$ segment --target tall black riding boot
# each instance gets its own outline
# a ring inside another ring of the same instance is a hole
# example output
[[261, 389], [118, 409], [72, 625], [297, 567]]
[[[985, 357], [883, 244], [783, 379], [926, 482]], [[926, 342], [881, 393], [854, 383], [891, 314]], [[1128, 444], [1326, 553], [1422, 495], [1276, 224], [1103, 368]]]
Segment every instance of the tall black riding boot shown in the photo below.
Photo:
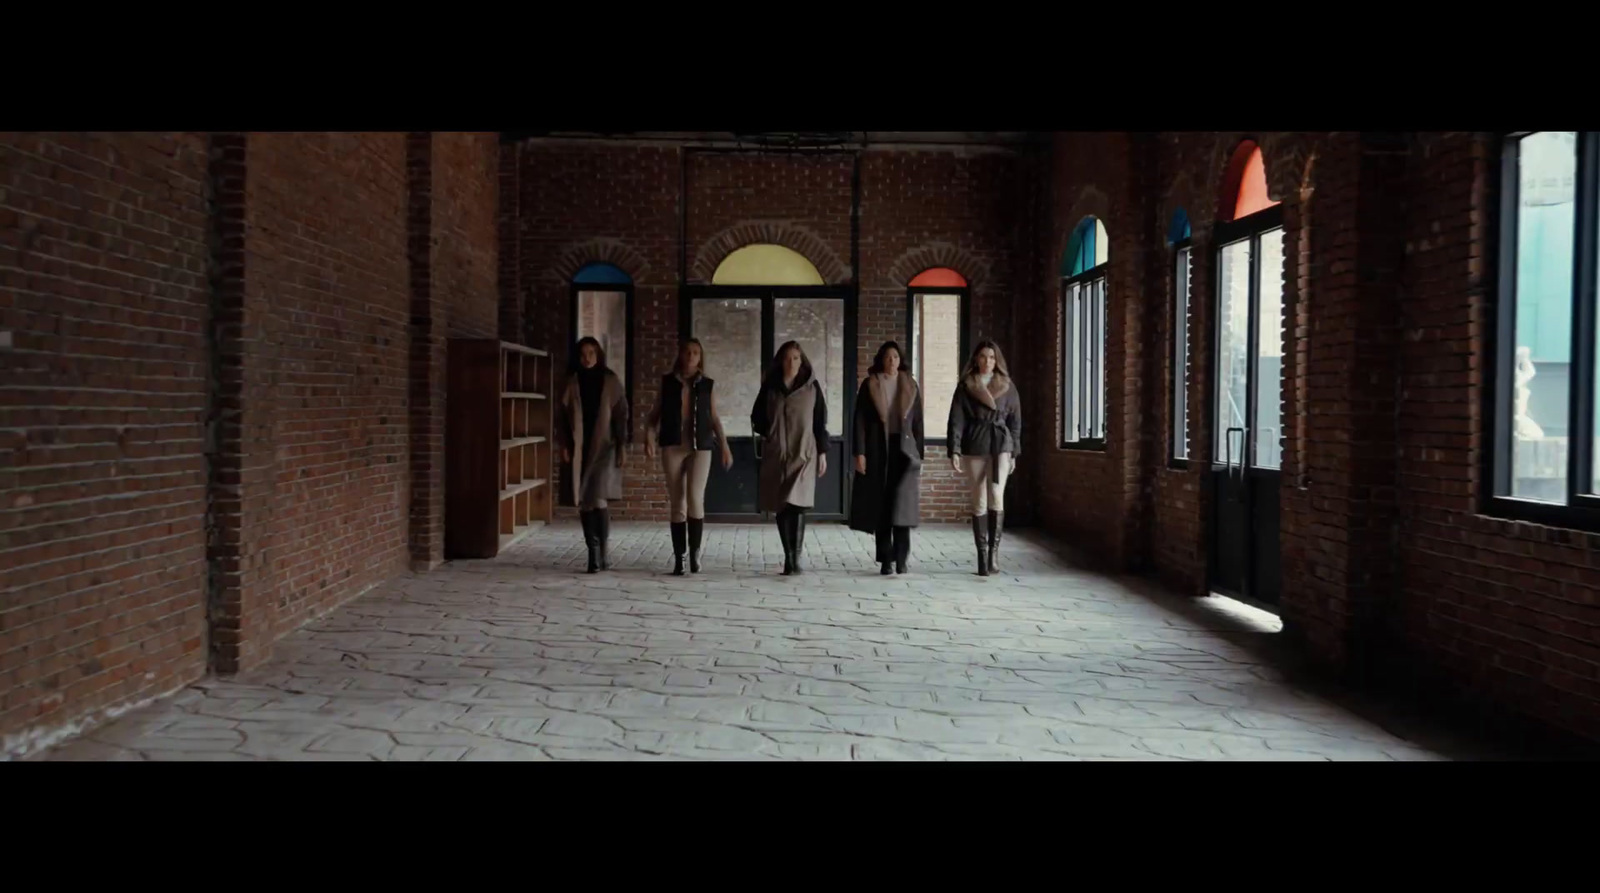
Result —
[[975, 515], [972, 519], [972, 526], [978, 558], [978, 576], [988, 576], [990, 572], [987, 564], [988, 556], [988, 543], [985, 517]]
[[686, 524], [679, 522], [671, 522], [671, 536], [675, 563], [672, 575], [681, 576], [684, 572], [684, 556], [686, 548]]
[[701, 572], [701, 551], [703, 539], [703, 533], [704, 519], [692, 519], [687, 520], [687, 529], [690, 560], [690, 572], [696, 574]]
[[989, 511], [988, 516], [988, 566], [991, 573], [997, 573], [999, 569], [997, 564], [998, 550], [1002, 538], [1004, 511]]
[[907, 572], [907, 564], [910, 548], [910, 528], [906, 526], [895, 526], [893, 530], [895, 569], [896, 573], [903, 574]]
[[803, 550], [806, 528], [806, 519], [804, 509], [794, 508], [791, 514], [791, 530], [793, 541], [793, 574], [802, 574], [802, 565], [801, 561]]
[[776, 522], [784, 555], [782, 575], [789, 575], [793, 573], [793, 540], [789, 524], [791, 513], [787, 508], [777, 512]]
[[595, 532], [595, 511], [580, 511], [580, 520], [582, 525], [587, 552], [588, 562], [586, 572], [591, 574], [596, 573], [598, 569], [597, 540]]
[[602, 508], [595, 511], [595, 523], [597, 543], [598, 565], [601, 570], [610, 570], [608, 555], [609, 525], [609, 508]]
[[893, 549], [893, 529], [881, 520], [875, 534], [876, 559], [880, 565], [880, 575], [890, 575], [893, 571], [894, 554]]

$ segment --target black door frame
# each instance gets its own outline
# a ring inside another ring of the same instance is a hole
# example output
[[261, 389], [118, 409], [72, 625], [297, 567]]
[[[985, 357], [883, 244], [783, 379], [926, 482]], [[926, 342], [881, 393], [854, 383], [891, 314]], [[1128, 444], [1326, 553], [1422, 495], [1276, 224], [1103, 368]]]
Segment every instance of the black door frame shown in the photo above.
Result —
[[[1217, 224], [1213, 233], [1210, 271], [1213, 344], [1208, 401], [1210, 408], [1211, 466], [1208, 478], [1211, 507], [1208, 520], [1207, 589], [1265, 607], [1275, 607], [1281, 586], [1281, 467], [1272, 469], [1255, 468], [1256, 440], [1253, 434], [1259, 411], [1259, 344], [1261, 236], [1283, 226], [1282, 205], [1276, 205], [1235, 221]], [[1243, 443], [1233, 466], [1228, 455], [1217, 453], [1217, 429], [1223, 425], [1219, 366], [1223, 355], [1222, 328], [1221, 260], [1224, 249], [1243, 240], [1251, 243], [1248, 285], [1245, 428], [1227, 427], [1225, 437], [1241, 430]], [[1240, 562], [1238, 584], [1220, 579], [1221, 551], [1235, 541], [1242, 554], [1232, 556]], [[1243, 526], [1234, 538], [1227, 536], [1222, 524], [1230, 519]], [[1281, 366], [1276, 387], [1281, 408], [1283, 379]]]
[[[692, 334], [692, 310], [695, 301], [728, 298], [760, 298], [762, 302], [762, 376], [775, 350], [775, 301], [782, 299], [837, 299], [844, 303], [844, 374], [848, 380], [840, 382], [844, 406], [828, 406], [830, 442], [827, 450], [829, 467], [819, 486], [837, 486], [841, 493], [839, 514], [812, 512], [808, 516], [817, 521], [842, 521], [848, 518], [851, 488], [846, 485], [848, 466], [846, 453], [852, 435], [858, 354], [857, 335], [858, 292], [854, 285], [781, 286], [771, 285], [684, 285], [679, 288], [679, 337], [686, 338]], [[711, 523], [763, 523], [771, 520], [770, 514], [713, 512], [708, 504], [705, 520]], [[747, 415], [749, 407], [718, 406], [722, 413], [736, 412]], [[714, 463], [713, 475], [721, 472], [720, 463]]]

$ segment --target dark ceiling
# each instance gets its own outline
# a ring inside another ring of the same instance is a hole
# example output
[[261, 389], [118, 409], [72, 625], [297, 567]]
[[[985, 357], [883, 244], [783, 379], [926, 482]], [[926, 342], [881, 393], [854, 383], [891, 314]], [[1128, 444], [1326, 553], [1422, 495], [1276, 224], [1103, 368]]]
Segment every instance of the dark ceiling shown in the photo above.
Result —
[[821, 148], [892, 144], [905, 145], [1017, 145], [1034, 141], [1043, 134], [1029, 132], [942, 132], [920, 131], [886, 132], [702, 132], [607, 131], [502, 131], [503, 140], [517, 141], [529, 138], [646, 141], [676, 143], [718, 144], [781, 148]]

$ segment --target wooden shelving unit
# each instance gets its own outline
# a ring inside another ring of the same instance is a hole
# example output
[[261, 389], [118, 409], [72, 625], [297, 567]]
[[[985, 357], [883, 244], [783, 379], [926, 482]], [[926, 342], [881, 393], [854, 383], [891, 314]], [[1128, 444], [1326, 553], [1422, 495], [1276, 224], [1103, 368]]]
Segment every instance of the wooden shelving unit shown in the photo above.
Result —
[[550, 355], [544, 350], [488, 339], [453, 339], [449, 342], [446, 451], [446, 558], [489, 558], [553, 519], [554, 443], [554, 380]]

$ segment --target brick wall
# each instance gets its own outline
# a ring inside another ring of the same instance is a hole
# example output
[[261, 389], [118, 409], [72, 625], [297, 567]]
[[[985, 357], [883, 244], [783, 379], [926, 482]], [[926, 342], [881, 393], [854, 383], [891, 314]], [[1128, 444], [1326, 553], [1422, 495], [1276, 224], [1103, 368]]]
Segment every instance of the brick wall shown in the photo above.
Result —
[[408, 179], [405, 134], [273, 134], [249, 136], [246, 188], [244, 392], [241, 399], [247, 472], [240, 560], [255, 575], [242, 589], [244, 639], [238, 659], [242, 668], [262, 660], [276, 637], [408, 567], [408, 419], [410, 276], [407, 260]]
[[411, 552], [426, 566], [437, 553], [445, 337], [492, 335], [498, 326], [497, 149], [492, 135], [316, 134], [6, 134], [0, 141], [0, 359], [5, 365], [0, 391], [0, 547], [6, 567], [0, 611], [0, 750], [8, 755], [201, 677], [208, 667], [226, 673], [259, 663], [283, 634], [405, 568]]
[[1423, 680], [1453, 694], [1465, 693], [1594, 739], [1600, 739], [1600, 618], [1595, 605], [1600, 583], [1600, 536], [1536, 524], [1502, 520], [1477, 514], [1477, 498], [1488, 483], [1479, 476], [1479, 459], [1489, 447], [1493, 418], [1481, 412], [1481, 390], [1491, 386], [1492, 345], [1487, 343], [1495, 297], [1494, 258], [1498, 197], [1493, 187], [1499, 141], [1476, 134], [1421, 134], [1412, 152], [1408, 183], [1411, 199], [1405, 221], [1406, 283], [1399, 360], [1397, 457], [1399, 541], [1397, 632]]
[[408, 134], [409, 256], [411, 278], [410, 355], [410, 555], [413, 568], [426, 571], [442, 562], [444, 535], [446, 358], [449, 338], [495, 338], [502, 324], [497, 243], [499, 238], [499, 150], [494, 134], [430, 133]]
[[[1058, 134], [1054, 142], [1048, 201], [1046, 252], [1036, 260], [1043, 284], [1031, 308], [1029, 334], [1030, 355], [1023, 384], [1042, 392], [1031, 415], [1027, 443], [1042, 478], [1052, 484], [1037, 489], [1039, 523], [1116, 568], [1136, 564], [1133, 535], [1139, 506], [1139, 438], [1146, 320], [1143, 258], [1148, 243], [1146, 212], [1133, 191], [1137, 169], [1134, 163], [1135, 141], [1129, 134], [1107, 133]], [[1107, 392], [1106, 413], [1106, 450], [1062, 449], [1062, 314], [1059, 267], [1074, 226], [1089, 214], [1103, 221], [1109, 238], [1107, 332], [1105, 350]]]
[[205, 671], [205, 461], [207, 266], [207, 144], [204, 135], [179, 133], [53, 134], [0, 133], [0, 334], [0, 391], [0, 650], [0, 754], [20, 750], [38, 736], [83, 717], [159, 695], [199, 677]]
[[[1209, 397], [1213, 343], [1212, 229], [1226, 161], [1241, 138], [1254, 137], [1264, 148], [1271, 196], [1283, 203], [1285, 234], [1281, 611], [1287, 632], [1313, 658], [1337, 673], [1377, 680], [1418, 679], [1425, 687], [1594, 738], [1600, 737], [1600, 651], [1595, 641], [1596, 535], [1478, 515], [1479, 461], [1489, 423], [1480, 410], [1489, 359], [1485, 335], [1495, 296], [1490, 270], [1495, 142], [1474, 134], [1183, 134], [1157, 134], [1145, 154], [1119, 135], [1075, 134], [1058, 136], [1051, 174], [1054, 206], [1040, 269], [1048, 271], [1033, 308], [1058, 323], [1054, 268], [1067, 233], [1086, 212], [1102, 215], [1112, 238], [1111, 294], [1125, 302], [1113, 316], [1107, 368], [1121, 370], [1107, 405], [1112, 442], [1105, 456], [1051, 455], [1048, 473], [1058, 484], [1041, 502], [1044, 524], [1071, 540], [1095, 544], [1123, 568], [1144, 565], [1185, 592], [1204, 593], [1211, 508], [1205, 480], [1213, 458]], [[1172, 251], [1164, 244], [1167, 220], [1181, 206], [1193, 222], [1189, 464], [1168, 462], [1172, 385]], [[1040, 382], [1059, 374], [1056, 332], [1039, 331], [1031, 374]], [[1117, 222], [1120, 208], [1136, 220], [1140, 200], [1150, 211], [1134, 232]], [[1143, 251], [1143, 269], [1129, 276], [1116, 262]], [[1138, 460], [1117, 456], [1119, 441], [1142, 452]], [[1120, 493], [1121, 502], [1088, 499], [1094, 492]], [[1139, 470], [1133, 487], [1124, 476], [1130, 460]], [[1118, 402], [1143, 416], [1130, 425]]]
[[[950, 267], [969, 281], [969, 345], [991, 338], [999, 344], [1014, 372], [1027, 358], [1026, 348], [1014, 339], [1012, 310], [1020, 291], [1015, 273], [1022, 265], [1016, 261], [1033, 226], [1018, 198], [1024, 190], [1025, 161], [1018, 152], [986, 150], [960, 152], [879, 148], [863, 155], [861, 187], [861, 280], [858, 331], [858, 382], [884, 340], [906, 343], [910, 335], [906, 307], [906, 289], [911, 278], [932, 267]], [[922, 477], [922, 517], [925, 522], [960, 521], [969, 516], [967, 488], [950, 467], [945, 437], [948, 415], [926, 417], [926, 436], [942, 440], [939, 445], [929, 445]], [[1034, 455], [1025, 454], [1007, 491], [1007, 513], [1014, 522], [1028, 518]], [[1018, 393], [1026, 400], [1035, 385], [1025, 377], [1017, 380]], [[1025, 432], [1038, 423], [1024, 405]], [[957, 371], [965, 366], [967, 356], [956, 357]]]
[[518, 144], [500, 144], [497, 151], [498, 192], [497, 217], [497, 282], [499, 302], [499, 339], [513, 343], [524, 343], [527, 336], [524, 317], [525, 305], [521, 279], [520, 251], [522, 238], [522, 224], [520, 214], [520, 189], [521, 163], [520, 150]]
[[1149, 187], [1155, 210], [1152, 228], [1142, 235], [1152, 243], [1147, 253], [1145, 307], [1151, 335], [1144, 346], [1152, 362], [1146, 366], [1152, 371], [1144, 402], [1145, 416], [1159, 427], [1147, 425], [1148, 535], [1145, 557], [1155, 574], [1183, 591], [1199, 595], [1205, 588], [1207, 549], [1204, 518], [1210, 507], [1202, 476], [1211, 456], [1209, 414], [1210, 363], [1211, 285], [1212, 256], [1197, 244], [1191, 247], [1189, 277], [1189, 362], [1186, 386], [1188, 409], [1188, 460], [1180, 463], [1172, 460], [1173, 396], [1177, 381], [1174, 373], [1176, 254], [1165, 238], [1173, 216], [1181, 210], [1203, 236], [1216, 203], [1202, 192], [1209, 179], [1211, 134], [1158, 134], [1155, 147], [1154, 180]]
[[[612, 262], [635, 278], [634, 358], [630, 365], [636, 419], [641, 419], [656, 399], [659, 376], [674, 360], [678, 335], [679, 230], [687, 222], [682, 258], [684, 280], [707, 284], [720, 261], [735, 249], [760, 241], [786, 245], [809, 258], [828, 283], [850, 283], [853, 156], [839, 153], [793, 156], [691, 151], [669, 148], [534, 141], [503, 150], [503, 158], [516, 155], [521, 201], [520, 275], [527, 305], [529, 343], [551, 346], [564, 368], [571, 334], [570, 275], [585, 262]], [[1017, 256], [1032, 257], [1027, 161], [1016, 152], [873, 149], [860, 162], [859, 252], [860, 266], [855, 368], [833, 388], [853, 393], [881, 341], [907, 338], [906, 286], [911, 277], [932, 266], [952, 266], [972, 283], [972, 337], [998, 339], [1014, 364], [1028, 352], [1014, 340]], [[612, 504], [616, 517], [661, 520], [666, 514], [665, 493], [655, 465], [636, 452], [625, 461], [624, 500]], [[964, 493], [936, 446], [924, 471], [924, 519], [933, 522], [964, 517]], [[1012, 514], [1027, 517], [1027, 462], [1012, 485]], [[748, 412], [724, 393], [723, 415]], [[928, 419], [929, 436], [942, 436], [946, 419]], [[713, 370], [724, 383], [731, 373]], [[684, 200], [688, 219], [679, 219]]]
[[[630, 366], [635, 430], [642, 430], [642, 419], [656, 399], [660, 375], [673, 364], [678, 338], [677, 300], [680, 166], [677, 151], [671, 148], [585, 145], [577, 148], [530, 143], [502, 148], [502, 153], [519, 155], [520, 277], [525, 303], [525, 343], [550, 350], [558, 377], [564, 381], [571, 347], [572, 315], [571, 276], [584, 264], [595, 261], [612, 263], [630, 276], [634, 284], [634, 346]], [[624, 458], [624, 500], [611, 502], [616, 518], [666, 518], [666, 498], [657, 463], [646, 461], [640, 443]], [[570, 501], [570, 484], [561, 480], [562, 505]], [[562, 508], [559, 516], [575, 516], [575, 509]]]

